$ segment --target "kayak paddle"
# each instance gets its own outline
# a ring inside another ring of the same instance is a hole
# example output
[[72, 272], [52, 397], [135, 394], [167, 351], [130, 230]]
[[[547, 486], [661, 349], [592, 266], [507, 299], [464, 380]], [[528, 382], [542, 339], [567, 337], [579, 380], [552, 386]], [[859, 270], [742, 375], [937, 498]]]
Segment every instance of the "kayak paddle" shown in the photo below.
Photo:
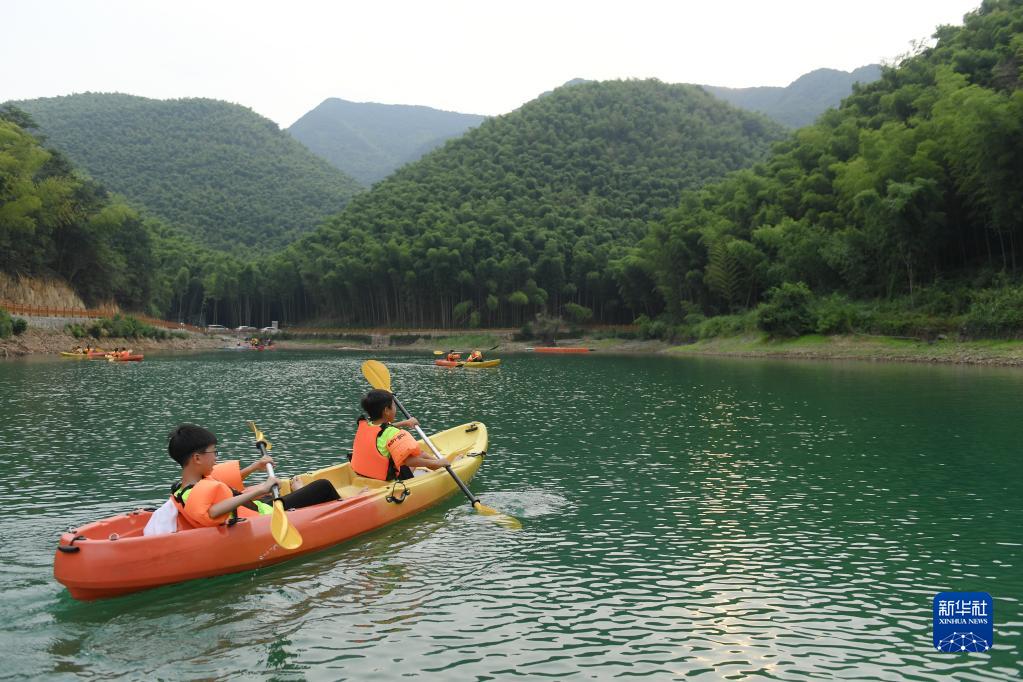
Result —
[[[521, 522], [517, 519], [485, 505], [473, 494], [453, 470], [450, 463], [438, 450], [420, 426], [416, 424], [415, 430], [437, 458], [443, 462], [446, 470], [469, 500], [475, 510], [483, 515], [492, 517], [494, 521], [507, 528], [516, 530], [521, 529]], [[374, 360], [367, 360], [362, 365], [362, 373], [367, 380], [374, 388], [386, 390], [391, 393], [395, 404], [407, 419], [412, 419], [411, 415], [391, 389], [391, 382], [389, 370], [381, 362]]]
[[[445, 355], [456, 351], [448, 351], [434, 350], [433, 353], [435, 355]], [[488, 352], [496, 349], [502, 344], [498, 344], [485, 350], [484, 352]], [[459, 352], [458, 355], [466, 354], [471, 351], [466, 351], [464, 352]]]
[[[276, 543], [286, 549], [295, 549], [301, 545], [303, 540], [297, 529], [291, 525], [288, 519], [281, 500], [279, 486], [275, 484], [272, 488], [273, 498], [273, 510], [271, 516], [271, 533]], [[250, 420], [246, 422], [254, 433], [261, 456], [265, 456], [272, 446], [265, 438], [254, 422]], [[273, 466], [268, 463], [266, 467], [267, 474], [273, 478], [274, 474]]]

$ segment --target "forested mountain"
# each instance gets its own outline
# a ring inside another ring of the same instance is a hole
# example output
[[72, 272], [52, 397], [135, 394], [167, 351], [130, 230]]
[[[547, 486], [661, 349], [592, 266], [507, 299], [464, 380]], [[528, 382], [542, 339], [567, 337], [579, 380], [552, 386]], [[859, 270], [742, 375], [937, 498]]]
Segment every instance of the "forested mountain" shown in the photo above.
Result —
[[[191, 321], [262, 324], [273, 318], [292, 323], [316, 317], [336, 323], [397, 326], [518, 325], [539, 312], [601, 322], [641, 321], [676, 339], [754, 317], [764, 330], [895, 333], [944, 315], [944, 328], [981, 336], [1020, 335], [1023, 325], [1023, 0], [987, 0], [959, 26], [938, 28], [936, 45], [883, 72], [880, 81], [855, 87], [842, 104], [789, 136], [765, 117], [736, 109], [696, 87], [641, 81], [583, 83], [555, 90], [507, 115], [492, 118], [358, 195], [341, 212], [288, 248], [257, 261], [211, 252], [182, 237], [174, 225], [145, 219], [110, 197], [96, 182], [76, 176], [65, 157], [39, 146], [25, 113], [0, 107], [0, 269], [62, 276], [89, 302], [115, 299], [128, 307]], [[137, 128], [122, 126], [121, 140], [136, 140], [153, 117], [139, 113]], [[214, 156], [197, 155], [196, 165], [217, 164]]]
[[[826, 112], [815, 125], [801, 129], [766, 162], [735, 173], [724, 180], [684, 194], [681, 204], [654, 225], [629, 258], [652, 275], [670, 321], [746, 309], [764, 299], [821, 300], [825, 311], [815, 323], [819, 332], [856, 328], [854, 301], [903, 299], [902, 320], [925, 314], [966, 315], [966, 326], [982, 333], [1017, 333], [1023, 329], [1023, 291], [1018, 280], [1023, 253], [1023, 0], [985, 0], [980, 9], [966, 16], [964, 26], [938, 28], [936, 46], [883, 71], [880, 81], [856, 88], [840, 109]], [[640, 297], [630, 300], [633, 310], [661, 305]]]
[[447, 140], [461, 135], [484, 120], [485, 116], [444, 111], [422, 106], [390, 105], [374, 103], [359, 103], [330, 97], [290, 126], [287, 131], [316, 154], [347, 174], [368, 186], [382, 179], [401, 166], [418, 159]]
[[873, 64], [848, 72], [832, 69], [818, 69], [804, 75], [785, 87], [728, 88], [708, 85], [702, 86], [712, 94], [741, 108], [762, 113], [787, 127], [800, 127], [810, 124], [827, 109], [837, 107], [843, 99], [851, 94], [855, 83], [868, 84], [881, 78], [881, 65]]
[[60, 97], [29, 100], [12, 103], [33, 116], [47, 142], [63, 152], [73, 163], [110, 189], [123, 195], [135, 208], [168, 221], [203, 243], [222, 250], [242, 248], [258, 253], [278, 249], [311, 231], [324, 217], [338, 212], [359, 189], [356, 182], [307, 150], [272, 122], [241, 106], [208, 99], [155, 100], [126, 95], [89, 93]]
[[104, 190], [94, 183], [76, 176], [65, 158], [40, 146], [37, 140], [25, 130], [33, 125], [22, 112], [6, 107], [0, 110], [0, 270], [13, 275], [37, 275], [56, 276], [68, 281], [82, 298], [91, 302], [116, 298], [130, 305], [148, 304], [151, 292], [145, 271], [151, 266], [149, 236], [136, 213], [125, 206], [109, 201]]
[[102, 185], [77, 173], [62, 153], [44, 147], [32, 133], [37, 128], [30, 115], [10, 105], [0, 106], [0, 271], [16, 276], [23, 275], [57, 278], [68, 283], [88, 305], [116, 303], [126, 310], [199, 324], [215, 322], [246, 324], [270, 318], [272, 295], [267, 276], [257, 262], [210, 250], [195, 243], [175, 228], [151, 217], [146, 218], [110, 194]]
[[541, 309], [604, 320], [631, 321], [635, 313], [623, 307], [614, 262], [645, 235], [648, 223], [676, 204], [681, 193], [763, 157], [783, 130], [763, 117], [736, 109], [694, 86], [668, 85], [655, 81], [583, 83], [561, 88], [506, 115], [491, 119], [415, 163], [405, 167], [354, 200], [340, 216], [288, 251], [274, 269], [289, 275], [282, 292], [290, 302], [307, 301], [306, 309], [291, 308], [292, 313], [316, 314], [348, 323], [407, 325], [519, 323]]

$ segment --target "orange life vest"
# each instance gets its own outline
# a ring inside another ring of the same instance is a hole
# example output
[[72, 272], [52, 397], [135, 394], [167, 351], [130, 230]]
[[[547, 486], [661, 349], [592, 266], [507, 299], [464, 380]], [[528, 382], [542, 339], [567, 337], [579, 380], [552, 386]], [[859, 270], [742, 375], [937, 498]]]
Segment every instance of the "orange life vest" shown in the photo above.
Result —
[[449, 361], [453, 361], [451, 362], [457, 361], [461, 358], [459, 353], [449, 353], [446, 358]]
[[243, 506], [238, 507], [235, 513], [230, 513], [214, 518], [209, 516], [209, 510], [214, 504], [239, 494], [233, 484], [243, 487], [239, 462], [235, 460], [228, 460], [215, 466], [211, 474], [192, 485], [182, 488], [179, 483], [173, 486], [171, 498], [179, 512], [179, 529], [195, 528], [221, 525], [226, 522], [233, 516], [248, 518], [261, 516], [260, 511]]
[[379, 439], [389, 425], [374, 425], [364, 418], [359, 418], [358, 427], [353, 444], [353, 452], [351, 462], [353, 471], [360, 476], [382, 480], [391, 480], [397, 477], [397, 472], [408, 457], [420, 454], [420, 447], [411, 434], [404, 430], [394, 429], [398, 432], [386, 441], [385, 448], [390, 455], [381, 454], [378, 444]]

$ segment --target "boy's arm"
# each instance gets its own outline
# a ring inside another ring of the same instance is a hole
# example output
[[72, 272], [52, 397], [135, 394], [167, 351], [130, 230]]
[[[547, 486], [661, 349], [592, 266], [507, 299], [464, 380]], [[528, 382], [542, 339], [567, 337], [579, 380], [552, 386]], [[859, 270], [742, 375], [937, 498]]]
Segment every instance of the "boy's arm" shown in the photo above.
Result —
[[280, 483], [276, 477], [269, 477], [266, 481], [247, 490], [239, 495], [231, 497], [216, 503], [209, 508], [208, 514], [211, 518], [215, 519], [228, 514], [247, 502], [265, 495], [269, 493], [274, 485]]

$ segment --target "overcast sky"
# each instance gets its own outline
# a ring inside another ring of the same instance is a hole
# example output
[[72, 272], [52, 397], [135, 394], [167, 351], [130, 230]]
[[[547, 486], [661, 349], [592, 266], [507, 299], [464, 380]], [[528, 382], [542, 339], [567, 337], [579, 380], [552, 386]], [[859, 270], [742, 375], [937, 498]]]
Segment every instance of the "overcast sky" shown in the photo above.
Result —
[[929, 38], [939, 24], [961, 24], [963, 15], [979, 6], [980, 0], [505, 0], [319, 0], [0, 0], [4, 26], [0, 40], [0, 102], [83, 92], [120, 92], [155, 98], [208, 97], [242, 104], [286, 127], [328, 97], [395, 104], [415, 104], [459, 112], [494, 115], [509, 112], [539, 94], [576, 77], [599, 80], [653, 77], [669, 83], [696, 83], [733, 87], [784, 86], [805, 72], [824, 67], [849, 71], [862, 65], [891, 60], [910, 50], [913, 42]]

